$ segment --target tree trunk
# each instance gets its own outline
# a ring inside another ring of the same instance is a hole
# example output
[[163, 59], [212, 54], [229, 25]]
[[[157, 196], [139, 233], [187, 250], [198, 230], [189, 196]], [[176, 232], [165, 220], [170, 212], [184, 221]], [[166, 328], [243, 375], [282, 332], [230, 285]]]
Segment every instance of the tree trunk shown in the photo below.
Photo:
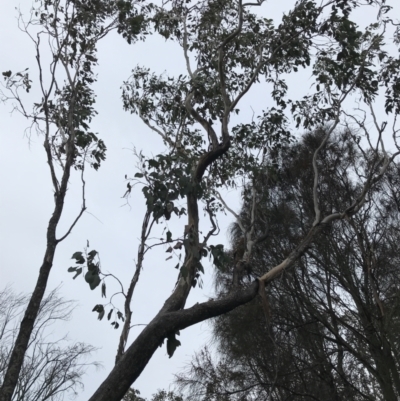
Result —
[[130, 387], [140, 375], [158, 347], [162, 345], [164, 340], [169, 333], [173, 333], [205, 320], [228, 312], [239, 306], [248, 302], [258, 295], [258, 281], [254, 281], [250, 286], [231, 293], [221, 300], [209, 301], [201, 304], [197, 304], [190, 308], [173, 312], [159, 313], [140, 334], [133, 343], [127, 350], [105, 380], [93, 395], [89, 401], [120, 401], [126, 393]]
[[[54, 211], [49, 221], [47, 232], [47, 246], [43, 262], [39, 272], [39, 276], [35, 287], [21, 323], [20, 328], [11, 355], [4, 378], [0, 393], [0, 401], [11, 401], [13, 395], [28, 346], [30, 337], [34, 328], [34, 324], [42, 302], [53, 263], [56, 247], [59, 242], [56, 238], [56, 231], [63, 209], [67, 186], [70, 175], [70, 169], [73, 162], [73, 157], [74, 147], [70, 145], [70, 149], [68, 156], [59, 190], [55, 197], [55, 204]], [[51, 155], [48, 159], [49, 166], [52, 164]], [[45, 140], [45, 147], [47, 152], [46, 144]]]

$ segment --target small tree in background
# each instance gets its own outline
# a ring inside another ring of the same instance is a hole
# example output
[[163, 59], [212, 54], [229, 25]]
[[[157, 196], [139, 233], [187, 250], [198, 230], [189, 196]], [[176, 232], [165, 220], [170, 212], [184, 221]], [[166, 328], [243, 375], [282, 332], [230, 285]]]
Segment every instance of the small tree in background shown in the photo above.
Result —
[[[27, 350], [12, 400], [17, 401], [53, 401], [62, 400], [67, 396], [76, 395], [78, 390], [83, 388], [85, 373], [90, 366], [99, 366], [94, 362], [87, 361], [95, 350], [92, 346], [82, 343], [72, 343], [65, 337], [56, 339], [49, 329], [54, 323], [69, 320], [74, 309], [74, 302], [61, 299], [54, 290], [42, 301]], [[17, 328], [30, 297], [14, 294], [11, 288], [7, 287], [0, 292], [0, 383], [2, 383], [12, 349], [18, 332]]]
[[[378, 187], [369, 191], [362, 211], [334, 226], [329, 226], [321, 233], [319, 241], [311, 245], [296, 263], [296, 269], [288, 271], [270, 285], [263, 296], [213, 321], [213, 331], [219, 358], [213, 358], [207, 348], [197, 354], [185, 373], [178, 375], [177, 384], [189, 392], [189, 399], [204, 400], [256, 400], [260, 399], [333, 400], [397, 400], [400, 393], [398, 361], [400, 357], [398, 306], [400, 301], [400, 278], [398, 244], [400, 240], [398, 211], [400, 198], [399, 165], [393, 165]], [[260, 275], [266, 264], [276, 264], [303, 234], [315, 215], [307, 183], [313, 180], [311, 156], [324, 138], [326, 129], [304, 135], [300, 142], [274, 154], [274, 163], [253, 182], [257, 190], [255, 233], [264, 234], [264, 240], [254, 245], [253, 255], [243, 280], [252, 280]], [[371, 162], [368, 155], [361, 152], [354, 141], [355, 132], [345, 130], [328, 140], [321, 156], [325, 162], [320, 169], [320, 208], [326, 211], [338, 210], [350, 201], [360, 191], [357, 178], [364, 175]], [[217, 273], [215, 283], [222, 298], [231, 286], [231, 269], [235, 260], [243, 256], [243, 235], [240, 226], [249, 226], [251, 219], [253, 187], [249, 186], [244, 191], [244, 203], [238, 220], [232, 228], [232, 249], [227, 255], [227, 261]]]
[[[148, 401], [184, 401], [182, 397], [175, 394], [172, 391], [158, 390], [158, 392], [152, 396], [151, 400]], [[147, 400], [141, 397], [140, 398], [140, 393], [139, 391], [132, 388], [130, 388], [128, 392], [121, 401], [147, 401]]]

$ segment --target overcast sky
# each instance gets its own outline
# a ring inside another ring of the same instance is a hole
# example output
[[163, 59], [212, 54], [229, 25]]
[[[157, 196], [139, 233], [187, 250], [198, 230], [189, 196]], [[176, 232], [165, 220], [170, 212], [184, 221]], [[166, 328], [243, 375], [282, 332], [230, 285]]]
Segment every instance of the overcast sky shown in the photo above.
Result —
[[[87, 170], [87, 211], [69, 238], [58, 247], [48, 287], [53, 289], [62, 283], [61, 294], [68, 299], [76, 299], [80, 306], [74, 313], [72, 322], [54, 327], [54, 334], [62, 337], [67, 329], [70, 339], [89, 343], [100, 348], [93, 358], [103, 363], [105, 369], [98, 371], [90, 370], [85, 380], [85, 390], [77, 400], [87, 399], [104, 379], [113, 366], [120, 330], [113, 330], [108, 321], [97, 321], [97, 314], [90, 312], [95, 304], [104, 302], [100, 296], [100, 289], [90, 291], [82, 276], [74, 281], [67, 269], [72, 265], [71, 256], [75, 251], [81, 251], [89, 239], [91, 247], [99, 251], [103, 271], [113, 273], [123, 282], [128, 283], [133, 273], [144, 210], [144, 198], [140, 190], [134, 193], [128, 206], [122, 196], [126, 188], [125, 175], [132, 176], [136, 173], [133, 148], [144, 151], [147, 156], [164, 151], [161, 140], [146, 128], [137, 117], [123, 111], [120, 86], [128, 78], [133, 67], [138, 64], [149, 67], [157, 73], [184, 74], [184, 60], [179, 47], [160, 38], [151, 37], [144, 43], [140, 42], [130, 46], [115, 32], [99, 42], [98, 81], [94, 88], [97, 95], [96, 108], [99, 114], [92, 123], [93, 132], [98, 132], [108, 147], [107, 158], [98, 172]], [[10, 282], [16, 292], [32, 292], [45, 249], [45, 232], [53, 207], [53, 192], [43, 146], [43, 139], [33, 134], [29, 137], [25, 130], [29, 123], [19, 115], [10, 113], [11, 104], [0, 105], [0, 238], [1, 250], [0, 255], [1, 287]], [[172, 290], [176, 279], [175, 261], [166, 261], [165, 249], [160, 248], [145, 259], [143, 272], [133, 299], [133, 324], [145, 324], [156, 314]], [[134, 385], [147, 398], [159, 388], [168, 388], [173, 379], [173, 375], [191, 359], [193, 352], [209, 340], [209, 325], [204, 323], [181, 332], [181, 345], [172, 359], [168, 358], [165, 345], [157, 351], [140, 378]], [[29, 67], [33, 84], [32, 93], [25, 98], [28, 106], [39, 99], [33, 45], [24, 33], [18, 30], [15, 6], [19, 3], [2, 1], [0, 8], [0, 72], [8, 70], [19, 71]], [[58, 233], [59, 237], [70, 224], [80, 207], [79, 175], [73, 171], [66, 202], [66, 207]], [[261, 110], [269, 105], [267, 93], [262, 87], [253, 90], [243, 104], [240, 118], [249, 121], [252, 115], [252, 109]], [[292, 0], [266, 1], [261, 12], [270, 18], [277, 19], [296, 2]], [[212, 296], [212, 266], [207, 266], [203, 290], [196, 288], [189, 297], [188, 306]], [[299, 97], [306, 93], [310, 88], [309, 73], [303, 73], [291, 79], [293, 93]], [[233, 220], [230, 216], [220, 218], [221, 235], [213, 243], [227, 243], [227, 228]], [[235, 209], [239, 208], [239, 195], [231, 193], [227, 199]], [[182, 222], [171, 220], [170, 227], [171, 232], [182, 230]], [[23, 11], [29, 10], [31, 1], [25, 0], [20, 3]], [[132, 329], [131, 340], [140, 332], [142, 325]], [[108, 283], [108, 295], [117, 288]]]
[[[127, 207], [122, 196], [126, 189], [125, 175], [134, 176], [137, 161], [132, 152], [133, 147], [149, 155], [164, 151], [161, 140], [146, 128], [137, 117], [122, 110], [121, 83], [130, 76], [132, 68], [138, 64], [150, 67], [157, 73], [179, 74], [184, 72], [184, 61], [178, 47], [159, 38], [130, 46], [114, 32], [99, 43], [98, 81], [95, 87], [97, 98], [96, 108], [99, 114], [92, 124], [93, 131], [99, 133], [108, 146], [107, 159], [98, 172], [86, 170], [88, 210], [69, 238], [58, 247], [48, 286], [49, 291], [62, 283], [61, 294], [68, 299], [78, 299], [80, 307], [74, 312], [72, 321], [53, 327], [55, 335], [63, 336], [67, 329], [72, 340], [87, 342], [101, 349], [92, 357], [104, 364], [104, 370], [89, 370], [85, 383], [85, 391], [77, 399], [87, 399], [104, 379], [114, 363], [120, 330], [114, 330], [105, 319], [100, 322], [92, 309], [95, 304], [104, 302], [100, 296], [100, 288], [90, 291], [82, 276], [74, 281], [66, 269], [72, 265], [71, 256], [75, 251], [82, 251], [88, 239], [91, 246], [100, 252], [102, 271], [112, 273], [127, 284], [133, 274], [144, 210], [144, 198], [140, 190], [134, 193]], [[44, 254], [46, 229], [53, 207], [53, 192], [41, 137], [25, 132], [28, 122], [19, 115], [10, 113], [12, 106], [0, 105], [0, 159], [1, 205], [0, 210], [1, 234], [1, 285], [11, 283], [15, 292], [32, 292]], [[166, 261], [165, 249], [149, 253], [144, 263], [144, 269], [133, 299], [133, 324], [146, 324], [157, 312], [173, 289], [176, 278], [175, 261]], [[33, 84], [31, 94], [26, 97], [26, 104], [41, 100], [37, 85], [34, 48], [27, 36], [17, 29], [15, 2], [2, 2], [0, 9], [0, 71], [19, 71], [29, 67]], [[165, 345], [158, 350], [135, 386], [147, 398], [159, 388], [168, 388], [172, 380], [172, 374], [184, 366], [194, 351], [208, 340], [208, 324], [204, 323], [188, 329], [181, 336], [182, 345], [172, 359], [168, 358]], [[63, 233], [79, 210], [81, 197], [78, 174], [73, 171], [66, 202], [66, 206], [58, 234]], [[196, 288], [190, 297], [188, 306], [212, 295], [211, 276], [209, 267], [203, 290]], [[222, 233], [218, 242], [226, 242], [226, 228], [232, 218], [220, 222]], [[22, 11], [29, 10], [31, 1], [20, 2]], [[131, 330], [131, 339], [142, 330], [140, 326]], [[108, 295], [117, 288], [108, 282]], [[177, 230], [183, 230], [178, 221]], [[171, 232], [175, 223], [171, 219]]]

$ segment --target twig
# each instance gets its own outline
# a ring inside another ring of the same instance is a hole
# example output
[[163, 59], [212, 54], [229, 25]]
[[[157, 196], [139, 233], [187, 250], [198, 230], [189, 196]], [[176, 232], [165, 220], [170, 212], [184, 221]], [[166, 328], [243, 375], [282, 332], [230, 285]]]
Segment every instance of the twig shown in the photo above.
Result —
[[85, 165], [86, 153], [85, 156], [83, 160], [81, 173], [82, 189], [82, 204], [81, 209], [79, 213], [69, 228], [65, 235], [55, 241], [58, 243], [62, 242], [63, 240], [69, 236], [72, 231], [72, 230], [79, 220], [85, 211], [86, 209], [85, 188], [86, 182], [85, 184], [84, 175], [84, 171]]

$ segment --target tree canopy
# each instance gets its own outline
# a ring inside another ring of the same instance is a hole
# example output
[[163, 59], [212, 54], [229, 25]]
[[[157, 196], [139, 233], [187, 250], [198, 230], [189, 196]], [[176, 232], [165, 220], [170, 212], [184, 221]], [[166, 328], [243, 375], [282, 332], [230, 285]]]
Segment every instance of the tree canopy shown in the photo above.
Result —
[[[224, 400], [292, 399], [301, 400], [397, 400], [399, 393], [399, 377], [398, 304], [399, 300], [398, 237], [398, 202], [399, 188], [398, 177], [399, 165], [395, 163], [378, 187], [370, 192], [362, 211], [339, 224], [327, 227], [320, 235], [320, 240], [312, 244], [295, 264], [295, 269], [286, 272], [269, 286], [265, 295], [213, 321], [213, 333], [219, 358], [213, 357], [208, 347], [198, 353], [185, 372], [178, 375], [178, 384], [190, 394], [189, 399]], [[275, 154], [275, 160], [279, 160], [273, 174], [259, 176], [254, 185], [258, 188], [256, 232], [266, 233], [264, 241], [255, 245], [245, 281], [252, 280], [262, 274], [264, 265], [275, 265], [303, 235], [314, 216], [313, 204], [306, 182], [312, 180], [312, 154], [323, 140], [326, 130], [305, 134], [300, 143], [293, 144]], [[363, 175], [368, 167], [362, 154], [353, 141], [351, 132], [344, 131], [331, 137], [324, 148], [323, 158], [325, 162], [320, 169], [320, 191], [321, 209], [334, 210], [351, 201], [358, 189], [357, 174]], [[232, 228], [232, 249], [228, 252], [225, 264], [216, 277], [216, 284], [221, 297], [229, 291], [231, 270], [235, 260], [243, 255], [243, 235], [237, 223]], [[245, 188], [244, 202], [240, 216], [241, 221], [249, 225], [251, 206], [251, 188]]]
[[[122, 84], [122, 108], [140, 117], [144, 125], [163, 140], [164, 152], [148, 155], [137, 150], [138, 169], [127, 175], [125, 196], [128, 200], [137, 189], [143, 193], [146, 208], [141, 229], [135, 269], [130, 282], [123, 283], [114, 275], [102, 270], [98, 249], [91, 249], [90, 244], [71, 255], [76, 264], [68, 269], [73, 278], [83, 275], [90, 291], [100, 287], [102, 298], [107, 296], [107, 283], [113, 279], [120, 283], [122, 298], [118, 306], [100, 301], [92, 307], [100, 320], [107, 316], [114, 328], [122, 330], [114, 367], [89, 401], [120, 401], [149, 362], [157, 348], [165, 342], [168, 355], [172, 357], [180, 343], [177, 337], [181, 330], [207, 319], [223, 315], [260, 297], [267, 303], [264, 289], [273, 288], [278, 277], [300, 276], [296, 291], [303, 293], [304, 311], [317, 320], [325, 306], [329, 311], [344, 306], [332, 295], [332, 305], [315, 305], [316, 299], [331, 288], [318, 281], [318, 275], [325, 275], [345, 288], [353, 282], [359, 292], [363, 289], [358, 273], [352, 278], [335, 269], [334, 261], [346, 246], [346, 237], [355, 232], [359, 253], [345, 255], [349, 259], [367, 255], [363, 250], [369, 235], [362, 221], [373, 199], [385, 199], [388, 183], [400, 152], [397, 117], [400, 111], [400, 30], [390, 3], [383, 0], [300, 0], [292, 2], [280, 20], [268, 19], [268, 3], [237, 0], [166, 1], [161, 4], [141, 1], [42, 0], [35, 2], [29, 19], [20, 16], [20, 27], [32, 40], [36, 52], [37, 74], [34, 78], [28, 70], [3, 72], [2, 100], [12, 102], [42, 138], [54, 193], [54, 207], [50, 214], [46, 236], [46, 248], [36, 283], [16, 337], [2, 384], [0, 401], [11, 401], [53, 266], [56, 249], [75, 230], [86, 209], [85, 169], [91, 167], [101, 173], [101, 165], [106, 162], [106, 140], [89, 127], [96, 114], [94, 85], [98, 43], [114, 29], [132, 46], [152, 35], [160, 35], [180, 48], [187, 72], [177, 75], [171, 70], [159, 75], [142, 65], [133, 65], [132, 73]], [[134, 340], [130, 337], [132, 318], [131, 303], [147, 253], [162, 245], [176, 262], [177, 282], [159, 311]], [[208, 256], [217, 270], [223, 270], [227, 284], [218, 298], [187, 307], [187, 299], [193, 288], [200, 285]], [[242, 240], [242, 251], [231, 258], [214, 238], [218, 232], [218, 216], [225, 211], [234, 214]], [[66, 231], [59, 234], [59, 223], [64, 211], [67, 190], [73, 169], [80, 171], [82, 207]], [[269, 185], [276, 189], [277, 212], [272, 223], [277, 252], [266, 255], [256, 246], [270, 237], [269, 228], [263, 231], [259, 223], [268, 220], [265, 209], [259, 207], [270, 195], [262, 188]], [[226, 196], [226, 191], [243, 189], [243, 196], [247, 206], [246, 219], [237, 214]], [[291, 92], [291, 78], [304, 69], [311, 76], [301, 96]], [[309, 145], [289, 146], [304, 129], [320, 133]], [[23, 91], [29, 92], [34, 84], [39, 86], [41, 94], [31, 107], [25, 103]], [[245, 97], [255, 104], [257, 111], [252, 118], [244, 118], [241, 108]], [[258, 86], [263, 88], [264, 98], [251, 100], [251, 91]], [[179, 232], [169, 230], [172, 218], [182, 223]], [[350, 341], [331, 321], [335, 337]], [[314, 263], [306, 263], [314, 247], [319, 249]], [[358, 11], [367, 16], [360, 27], [355, 16]], [[43, 57], [43, 42], [51, 56], [48, 65]], [[282, 168], [295, 169], [297, 174], [281, 174]], [[266, 348], [264, 358], [271, 359], [274, 353]], [[362, 220], [354, 230], [347, 222]], [[339, 238], [333, 243], [327, 237], [327, 232]], [[339, 199], [338, 190], [343, 188], [346, 196]], [[351, 324], [344, 315], [340, 324]], [[378, 359], [369, 361], [375, 370]], [[377, 341], [373, 332], [367, 341]], [[323, 272], [310, 279], [318, 268]], [[376, 282], [367, 274], [371, 287]], [[286, 311], [294, 314], [298, 305]], [[387, 302], [378, 296], [378, 305]], [[283, 204], [279, 196], [289, 196]], [[295, 158], [296, 151], [305, 158]]]

